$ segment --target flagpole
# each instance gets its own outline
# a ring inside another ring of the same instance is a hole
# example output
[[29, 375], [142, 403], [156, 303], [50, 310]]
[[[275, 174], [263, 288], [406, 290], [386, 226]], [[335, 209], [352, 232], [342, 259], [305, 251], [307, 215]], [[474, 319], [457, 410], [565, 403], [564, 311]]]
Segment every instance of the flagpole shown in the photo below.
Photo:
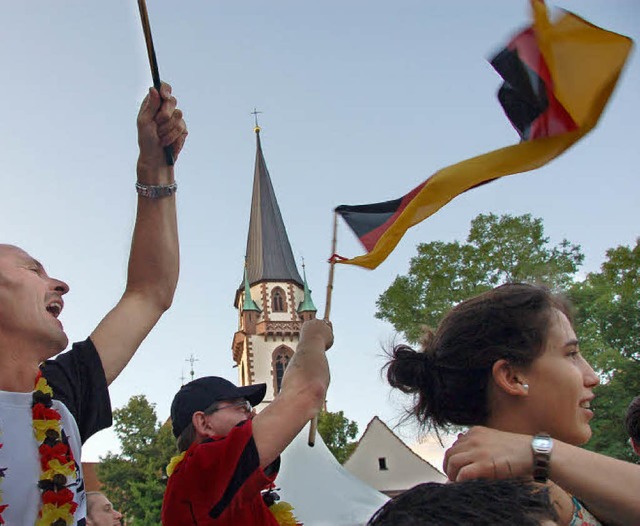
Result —
[[[160, 94], [161, 83], [158, 65], [154, 47], [148, 15], [145, 0], [138, 0], [138, 4], [148, 56], [153, 82], [154, 87]], [[167, 165], [172, 166], [174, 163], [173, 149], [171, 145], [164, 147], [165, 158]]]
[[[337, 241], [337, 220], [338, 214], [334, 210], [333, 231], [331, 253], [329, 272], [326, 295], [325, 310], [323, 319], [327, 322], [330, 320], [330, 313], [334, 278], [335, 258], [332, 257], [336, 253]], [[309, 447], [313, 447], [315, 444], [318, 418], [316, 414], [312, 419], [310, 423], [308, 442]]]
[[[335, 258], [331, 257], [326, 295], [324, 318], [325, 322], [330, 320], [330, 313], [334, 278]], [[337, 219], [338, 215], [334, 210], [333, 232], [331, 254], [335, 254], [337, 246]]]

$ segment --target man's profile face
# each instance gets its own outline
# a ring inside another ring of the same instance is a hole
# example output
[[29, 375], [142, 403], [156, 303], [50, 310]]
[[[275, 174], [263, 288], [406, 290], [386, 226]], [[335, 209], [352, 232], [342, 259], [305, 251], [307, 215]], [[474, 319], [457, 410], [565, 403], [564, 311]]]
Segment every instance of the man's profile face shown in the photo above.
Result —
[[70, 288], [63, 282], [49, 277], [41, 264], [20, 248], [10, 245], [0, 245], [0, 335], [5, 341], [30, 342], [38, 349], [45, 349], [44, 356], [38, 356], [39, 359], [46, 359], [62, 351], [66, 347], [68, 340], [61, 323], [58, 319], [64, 304], [62, 297]]
[[244, 398], [219, 401], [216, 405], [216, 409], [213, 413], [206, 415], [208, 422], [213, 429], [216, 436], [222, 436], [226, 435], [238, 424], [255, 416], [255, 410], [252, 409], [249, 411], [250, 406]]
[[88, 515], [87, 526], [120, 526], [121, 522], [122, 514], [113, 508], [113, 506], [106, 496], [100, 493], [88, 495]]

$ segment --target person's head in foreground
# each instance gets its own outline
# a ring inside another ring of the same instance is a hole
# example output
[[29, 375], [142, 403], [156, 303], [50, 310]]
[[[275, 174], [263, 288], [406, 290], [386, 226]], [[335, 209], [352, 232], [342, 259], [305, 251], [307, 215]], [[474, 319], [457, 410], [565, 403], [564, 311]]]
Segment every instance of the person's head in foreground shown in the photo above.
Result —
[[103, 493], [96, 491], [92, 491], [86, 493], [87, 501], [87, 526], [108, 526], [121, 525], [122, 514], [118, 511], [114, 509], [113, 505]]
[[625, 426], [630, 439], [631, 445], [636, 454], [640, 455], [640, 396], [636, 396], [629, 405], [625, 418]]
[[476, 480], [449, 484], [433, 483], [420, 484], [389, 501], [375, 513], [368, 523], [369, 526], [459, 526], [463, 525], [476, 526], [551, 526], [557, 524], [557, 515], [550, 501], [548, 490], [543, 486], [530, 482], [509, 479], [507, 480]]
[[12, 245], [0, 244], [0, 348], [10, 353], [12, 349], [21, 348], [25, 350], [12, 358], [12, 363], [19, 361], [33, 361], [37, 364], [56, 355], [67, 347], [68, 339], [58, 318], [65, 304], [62, 298], [69, 290], [69, 286], [64, 282], [49, 276], [40, 262], [20, 248]]
[[262, 401], [266, 392], [266, 384], [256, 384], [239, 388], [227, 380], [219, 377], [210, 376], [197, 379], [183, 386], [174, 397], [171, 408], [171, 416], [173, 432], [180, 451], [185, 451], [194, 443], [199, 443], [208, 438], [216, 436], [225, 436], [238, 424], [255, 416], [254, 408]]
[[391, 385], [415, 396], [414, 414], [421, 423], [441, 427], [451, 424], [463, 426], [481, 425], [504, 431], [532, 435], [544, 432], [556, 439], [575, 445], [585, 444], [591, 436], [590, 420], [594, 417], [590, 405], [594, 396], [591, 390], [600, 383], [598, 377], [580, 353], [567, 302], [542, 287], [525, 284], [507, 284], [460, 303], [445, 316], [435, 333], [425, 333], [421, 352], [404, 345], [396, 347], [386, 375]]

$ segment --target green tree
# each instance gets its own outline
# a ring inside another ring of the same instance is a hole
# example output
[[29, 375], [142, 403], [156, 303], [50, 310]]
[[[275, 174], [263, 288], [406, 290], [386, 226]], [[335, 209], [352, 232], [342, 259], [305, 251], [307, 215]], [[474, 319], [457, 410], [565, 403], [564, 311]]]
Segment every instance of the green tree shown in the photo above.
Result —
[[436, 327], [443, 315], [459, 302], [501, 284], [512, 281], [540, 282], [554, 288], [565, 288], [572, 283], [574, 275], [584, 258], [579, 246], [564, 240], [553, 247], [545, 236], [542, 220], [528, 214], [519, 216], [506, 215], [482, 214], [472, 220], [466, 243], [454, 242], [434, 242], [418, 244], [417, 255], [411, 259], [408, 275], [397, 276], [393, 283], [378, 299], [376, 317], [388, 321], [411, 342], [419, 341], [423, 326]]
[[170, 425], [161, 425], [156, 416], [155, 405], [150, 403], [143, 394], [131, 397], [128, 403], [123, 407], [114, 411], [114, 427], [120, 441], [122, 452], [118, 454], [108, 453], [105, 457], [101, 457], [97, 472], [99, 478], [104, 485], [104, 491], [120, 511], [126, 515], [132, 526], [155, 526], [160, 524], [160, 514], [163, 496], [166, 485], [165, 468], [171, 457], [177, 453]]
[[352, 421], [345, 417], [343, 411], [333, 412], [321, 411], [318, 417], [318, 431], [329, 449], [341, 465], [345, 462], [357, 444], [354, 440], [358, 432], [358, 427], [356, 422]]
[[593, 437], [586, 446], [590, 449], [626, 460], [633, 460], [623, 423], [626, 408], [633, 397], [640, 393], [640, 238], [633, 247], [621, 246], [607, 251], [607, 260], [602, 264], [600, 272], [590, 273], [584, 281], [573, 285], [570, 295], [576, 307], [576, 329], [580, 339], [581, 351], [601, 376], [602, 383], [595, 391], [597, 396], [593, 403], [596, 416], [592, 421]]

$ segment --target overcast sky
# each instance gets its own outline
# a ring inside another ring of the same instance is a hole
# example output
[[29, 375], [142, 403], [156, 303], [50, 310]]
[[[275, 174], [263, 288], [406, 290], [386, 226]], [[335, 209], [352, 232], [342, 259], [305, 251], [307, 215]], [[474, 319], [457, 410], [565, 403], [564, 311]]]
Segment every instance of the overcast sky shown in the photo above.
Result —
[[[232, 299], [241, 280], [248, 225], [255, 146], [252, 109], [259, 109], [263, 149], [296, 259], [305, 259], [307, 275], [320, 316], [323, 310], [331, 239], [332, 210], [336, 205], [374, 202], [400, 197], [442, 166], [519, 141], [494, 97], [501, 81], [486, 60], [530, 19], [526, 0], [446, 0], [328, 0], [308, 3], [297, 0], [189, 1], [149, 0], [148, 6], [162, 78], [172, 83], [191, 133], [177, 166], [181, 275], [174, 304], [111, 388], [113, 407], [122, 407], [133, 394], [146, 394], [164, 420], [193, 352], [197, 376], [216, 374], [237, 381], [230, 345], [238, 322]], [[71, 284], [62, 320], [72, 341], [84, 339], [122, 294], [135, 205], [136, 113], [151, 81], [136, 1], [38, 0], [23, 1], [0, 1], [0, 55], [3, 108], [0, 135], [2, 148], [0, 240], [19, 245], [41, 260], [50, 274]], [[635, 243], [640, 216], [639, 176], [640, 64], [635, 50], [597, 129], [561, 157], [535, 172], [509, 177], [460, 196], [428, 220], [410, 230], [386, 262], [374, 271], [338, 266], [332, 308], [336, 342], [329, 356], [332, 372], [327, 406], [357, 421], [361, 431], [375, 414], [394, 427], [403, 406], [381, 379], [382, 349], [395, 337], [392, 326], [374, 319], [375, 301], [397, 275], [405, 273], [417, 242], [465, 240], [471, 219], [480, 213], [531, 214], [542, 219], [553, 244], [565, 238], [581, 245], [586, 257], [583, 272], [598, 270], [607, 248]], [[578, 13], [593, 23], [639, 40], [640, 4], [637, 0], [567, 0], [552, 4]], [[112, 430], [94, 436], [85, 447], [84, 460], [93, 460], [118, 447]], [[356, 238], [340, 224], [337, 250], [345, 257], [362, 253]], [[415, 440], [415, 430], [407, 427], [397, 429], [408, 442]]]

